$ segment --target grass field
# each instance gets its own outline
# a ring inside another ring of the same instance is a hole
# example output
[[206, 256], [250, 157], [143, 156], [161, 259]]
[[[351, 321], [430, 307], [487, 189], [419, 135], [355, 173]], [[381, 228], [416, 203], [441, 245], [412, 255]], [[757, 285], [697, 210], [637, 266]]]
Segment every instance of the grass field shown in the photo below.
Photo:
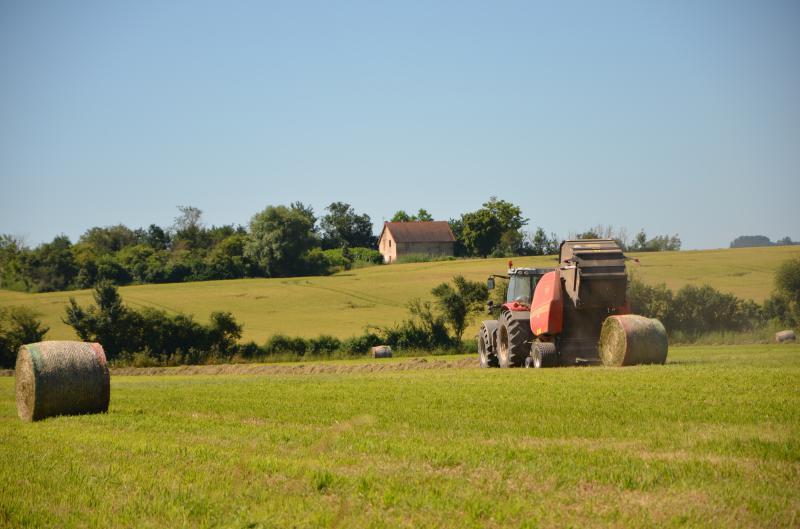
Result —
[[[389, 325], [406, 317], [405, 303], [413, 297], [430, 298], [430, 289], [457, 274], [482, 282], [491, 273], [505, 273], [507, 259], [464, 260], [371, 267], [329, 276], [285, 279], [253, 279], [124, 287], [120, 290], [125, 301], [134, 306], [148, 306], [193, 314], [202, 321], [213, 311], [231, 311], [244, 326], [244, 339], [262, 342], [275, 333], [310, 337], [325, 333], [344, 338], [360, 333], [366, 324]], [[631, 254], [640, 258], [640, 263], [629, 262], [629, 270], [648, 283], [665, 283], [674, 290], [686, 284], [707, 284], [742, 297], [761, 301], [771, 293], [774, 272], [779, 264], [788, 258], [800, 256], [800, 246], [786, 247]], [[91, 291], [31, 294], [0, 290], [0, 305], [30, 305], [42, 313], [44, 321], [51, 329], [48, 339], [73, 339], [75, 334], [61, 320], [69, 295], [85, 304], [91, 300]], [[549, 267], [555, 265], [553, 257], [515, 258], [515, 265]], [[465, 334], [470, 337], [478, 327], [474, 326]]]
[[113, 376], [111, 410], [105, 415], [54, 418], [38, 423], [22, 423], [15, 415], [12, 377], [0, 379], [0, 527], [277, 527], [798, 527], [800, 513], [800, 346], [673, 347], [667, 366], [538, 370], [451, 369], [257, 376]]

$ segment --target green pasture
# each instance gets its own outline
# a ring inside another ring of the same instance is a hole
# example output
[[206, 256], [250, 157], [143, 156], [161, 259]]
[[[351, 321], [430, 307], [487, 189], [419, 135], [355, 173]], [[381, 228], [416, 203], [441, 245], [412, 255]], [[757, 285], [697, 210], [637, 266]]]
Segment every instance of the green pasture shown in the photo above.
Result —
[[273, 528], [299, 527], [437, 527], [444, 528], [541, 527], [798, 527], [800, 512], [800, 346], [673, 347], [667, 365], [625, 368], [567, 368], [546, 370], [450, 369], [266, 376], [113, 376], [110, 411], [103, 415], [55, 418], [27, 424], [16, 418], [12, 377], [0, 378], [0, 526], [49, 528], [168, 527]]
[[[491, 273], [505, 273], [508, 259], [473, 259], [426, 263], [398, 264], [359, 269], [330, 276], [280, 279], [252, 279], [122, 287], [121, 293], [125, 301], [134, 306], [148, 306], [193, 314], [204, 321], [212, 311], [230, 311], [244, 324], [245, 338], [261, 342], [276, 333], [310, 337], [326, 333], [342, 338], [361, 333], [366, 324], [389, 325], [406, 317], [405, 303], [413, 297], [430, 298], [430, 289], [457, 274], [476, 280], [483, 280]], [[629, 270], [647, 283], [665, 283], [674, 290], [686, 284], [707, 284], [742, 297], [762, 301], [771, 293], [774, 272], [779, 264], [788, 258], [800, 256], [800, 246], [785, 247], [630, 254], [639, 259], [639, 263], [629, 261]], [[91, 300], [91, 291], [30, 294], [0, 290], [0, 305], [30, 305], [42, 313], [44, 322], [51, 327], [50, 339], [74, 339], [73, 331], [61, 322], [68, 297], [73, 296], [83, 305]], [[554, 257], [514, 258], [515, 266], [555, 267]]]

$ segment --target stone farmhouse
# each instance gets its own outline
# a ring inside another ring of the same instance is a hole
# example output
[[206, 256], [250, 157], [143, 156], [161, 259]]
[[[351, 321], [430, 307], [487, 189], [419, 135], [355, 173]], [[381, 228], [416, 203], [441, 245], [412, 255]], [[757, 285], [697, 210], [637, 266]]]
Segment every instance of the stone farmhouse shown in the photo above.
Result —
[[413, 222], [385, 222], [379, 238], [378, 248], [384, 258], [384, 263], [393, 263], [399, 258], [413, 254], [418, 254], [442, 256], [450, 256], [454, 255], [455, 238], [447, 221], [433, 221], [427, 222], [415, 221]]

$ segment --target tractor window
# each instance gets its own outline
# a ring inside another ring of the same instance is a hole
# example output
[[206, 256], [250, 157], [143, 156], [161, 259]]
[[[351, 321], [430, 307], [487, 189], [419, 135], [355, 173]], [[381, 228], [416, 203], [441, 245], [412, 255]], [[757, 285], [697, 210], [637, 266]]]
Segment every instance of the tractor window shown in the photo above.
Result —
[[508, 288], [507, 295], [507, 302], [513, 302], [515, 301], [530, 305], [535, 283], [535, 277], [528, 275], [517, 275], [511, 277]]

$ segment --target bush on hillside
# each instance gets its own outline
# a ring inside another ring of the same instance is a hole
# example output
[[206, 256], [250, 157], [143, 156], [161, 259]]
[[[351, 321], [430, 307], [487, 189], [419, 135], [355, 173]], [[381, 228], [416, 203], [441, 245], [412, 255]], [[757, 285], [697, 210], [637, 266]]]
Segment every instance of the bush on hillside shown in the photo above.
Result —
[[242, 329], [230, 312], [212, 312], [208, 325], [196, 322], [191, 315], [181, 314], [171, 315], [162, 310], [150, 308], [138, 310], [126, 306], [114, 285], [104, 282], [96, 286], [94, 293], [95, 305], [84, 308], [78, 305], [74, 298], [70, 298], [64, 322], [72, 327], [81, 340], [102, 343], [109, 361], [119, 358], [132, 358], [135, 353], [145, 353], [150, 357], [174, 363], [200, 363], [215, 358], [228, 359], [236, 353]]
[[731, 294], [724, 293], [707, 285], [702, 286], [686, 285], [674, 293], [663, 284], [652, 286], [646, 285], [634, 276], [629, 283], [627, 297], [632, 313], [659, 319], [671, 335], [679, 333], [691, 339], [706, 333], [730, 331], [738, 332], [751, 330], [765, 323], [764, 311], [754, 301], [741, 299]]
[[8, 307], [0, 307], [0, 368], [13, 369], [15, 365], [17, 352], [21, 345], [42, 341], [49, 329], [40, 322], [38, 313], [27, 307], [12, 306]]

